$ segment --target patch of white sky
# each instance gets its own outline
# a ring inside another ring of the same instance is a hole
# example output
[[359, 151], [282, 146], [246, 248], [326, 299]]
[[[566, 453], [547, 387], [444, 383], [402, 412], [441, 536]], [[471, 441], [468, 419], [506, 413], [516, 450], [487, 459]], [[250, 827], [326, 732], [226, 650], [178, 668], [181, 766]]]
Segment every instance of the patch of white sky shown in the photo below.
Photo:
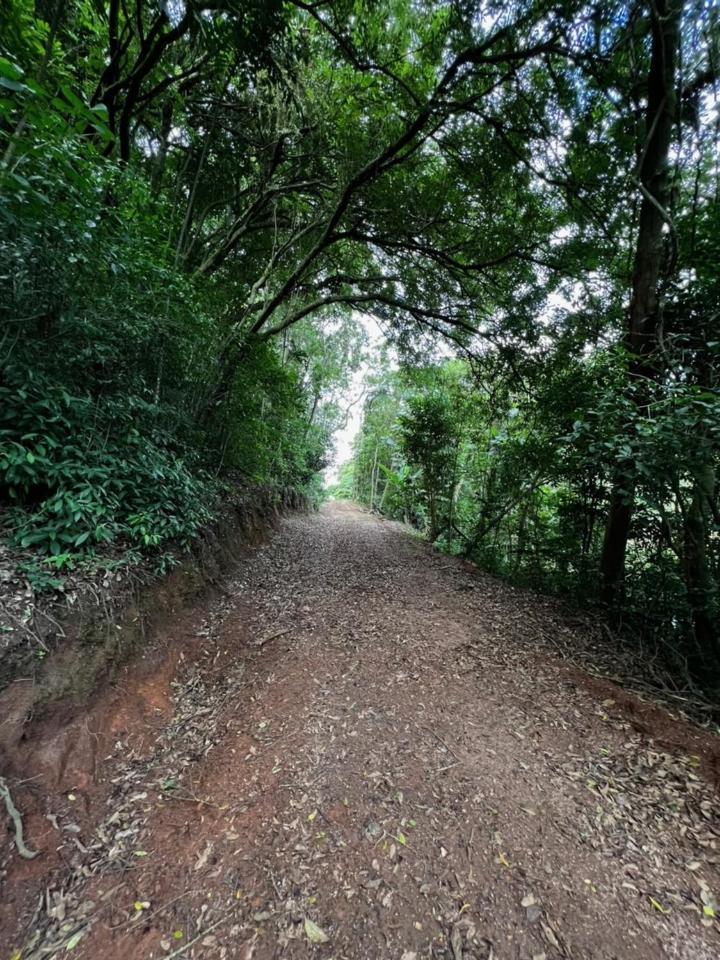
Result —
[[324, 477], [326, 485], [337, 481], [339, 475], [340, 467], [351, 459], [353, 451], [353, 444], [361, 428], [364, 403], [368, 390], [368, 381], [371, 375], [379, 370], [381, 352], [385, 349], [386, 357], [385, 364], [392, 369], [397, 367], [397, 358], [392, 349], [387, 347], [387, 341], [378, 321], [370, 314], [354, 311], [353, 320], [364, 329], [367, 341], [362, 360], [349, 381], [343, 395], [339, 399], [340, 407], [346, 411], [345, 420], [334, 436], [334, 452], [330, 463], [326, 469]]
[[[335, 433], [333, 439], [333, 456], [323, 475], [327, 486], [338, 481], [340, 468], [351, 459], [355, 442], [362, 425], [364, 403], [372, 387], [372, 378], [382, 370], [396, 370], [399, 366], [398, 356], [379, 320], [370, 313], [353, 311], [353, 319], [365, 331], [366, 339], [362, 360], [350, 379], [342, 394], [335, 399], [346, 414], [342, 425]], [[454, 353], [449, 343], [439, 338], [432, 348], [432, 357], [436, 359], [453, 357]]]

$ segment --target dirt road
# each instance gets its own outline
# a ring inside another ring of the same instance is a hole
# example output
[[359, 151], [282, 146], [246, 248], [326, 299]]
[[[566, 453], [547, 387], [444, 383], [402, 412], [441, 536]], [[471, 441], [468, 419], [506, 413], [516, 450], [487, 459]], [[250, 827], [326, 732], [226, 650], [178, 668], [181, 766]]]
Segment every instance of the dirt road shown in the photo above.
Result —
[[329, 505], [320, 515], [287, 518], [270, 544], [256, 550], [238, 569], [223, 598], [194, 623], [175, 674], [143, 682], [144, 709], [117, 706], [112, 743], [95, 758], [92, 783], [65, 781], [44, 817], [28, 821], [30, 840], [47, 852], [53, 871], [39, 859], [19, 866], [4, 900], [7, 953], [20, 949], [22, 959], [53, 955], [91, 960], [274, 958], [506, 960], [714, 959], [720, 956], [720, 934], [713, 898], [720, 897], [720, 827], [716, 794], [703, 769], [702, 738], [655, 710], [682, 749], [665, 749], [642, 732], [627, 697], [585, 679], [553, 654], [552, 637], [564, 627], [552, 606], [437, 555], [395, 524], [380, 521], [349, 505]]

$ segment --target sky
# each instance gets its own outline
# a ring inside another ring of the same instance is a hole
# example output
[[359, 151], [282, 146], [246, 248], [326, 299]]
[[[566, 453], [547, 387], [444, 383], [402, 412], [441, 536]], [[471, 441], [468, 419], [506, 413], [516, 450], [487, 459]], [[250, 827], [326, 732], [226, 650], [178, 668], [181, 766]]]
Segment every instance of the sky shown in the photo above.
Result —
[[352, 444], [360, 429], [363, 410], [363, 402], [368, 374], [373, 371], [373, 356], [384, 339], [382, 332], [376, 320], [368, 314], [355, 313], [354, 318], [358, 324], [364, 328], [368, 339], [368, 348], [366, 352], [366, 358], [353, 376], [344, 395], [340, 399], [341, 406], [348, 411], [346, 424], [334, 436], [335, 454], [330, 464], [325, 471], [325, 484], [331, 484], [337, 481], [340, 466], [351, 458]]

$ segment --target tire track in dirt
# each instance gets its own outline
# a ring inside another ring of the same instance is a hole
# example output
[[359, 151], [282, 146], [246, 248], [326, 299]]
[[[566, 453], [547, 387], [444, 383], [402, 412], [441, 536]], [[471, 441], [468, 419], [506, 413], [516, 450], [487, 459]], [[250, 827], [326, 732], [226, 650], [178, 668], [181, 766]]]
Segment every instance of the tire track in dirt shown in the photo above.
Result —
[[347, 504], [330, 504], [318, 515], [285, 519], [275, 539], [244, 562], [199, 633], [204, 655], [180, 668], [173, 687], [173, 711], [149, 753], [134, 755], [121, 738], [98, 774], [113, 785], [102, 818], [103, 842], [84, 833], [72, 855], [73, 880], [59, 870], [47, 882], [52, 891], [70, 891], [60, 919], [32, 903], [18, 904], [18, 923], [7, 939], [24, 959], [53, 955], [119, 960], [183, 956], [201, 958], [372, 958], [474, 960], [548, 960], [713, 959], [720, 951], [713, 897], [720, 895], [718, 811], [713, 787], [700, 776], [696, 741], [688, 730], [688, 753], [668, 752], [637, 731], [612, 697], [599, 701], [540, 639], [560, 627], [553, 608], [433, 552], [403, 529]]

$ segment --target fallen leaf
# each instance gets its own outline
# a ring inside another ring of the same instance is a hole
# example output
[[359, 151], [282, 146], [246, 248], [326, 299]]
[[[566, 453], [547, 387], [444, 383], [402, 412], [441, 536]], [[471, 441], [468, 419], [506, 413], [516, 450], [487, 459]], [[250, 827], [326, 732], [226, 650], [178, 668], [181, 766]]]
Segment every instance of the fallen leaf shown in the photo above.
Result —
[[558, 940], [554, 932], [550, 926], [545, 923], [541, 923], [542, 930], [545, 937], [548, 941], [555, 949], [560, 950], [560, 945]]
[[653, 897], [649, 897], [650, 902], [654, 909], [663, 914], [669, 914], [671, 911], [663, 906], [655, 899]]
[[463, 960], [462, 936], [460, 928], [458, 926], [454, 926], [451, 933], [450, 943], [453, 954], [453, 960]]
[[84, 935], [87, 930], [83, 929], [78, 931], [69, 938], [65, 945], [65, 950], [70, 951], [74, 949], [78, 944]]
[[305, 918], [304, 925], [304, 931], [309, 941], [314, 944], [319, 944], [328, 942], [329, 938], [325, 932], [311, 920], [309, 918]]
[[214, 846], [213, 842], [208, 841], [204, 850], [200, 855], [194, 866], [194, 870], [197, 871], [203, 868], [207, 863]]
[[700, 896], [701, 900], [705, 905], [714, 906], [714, 898], [704, 881], [701, 887]]

